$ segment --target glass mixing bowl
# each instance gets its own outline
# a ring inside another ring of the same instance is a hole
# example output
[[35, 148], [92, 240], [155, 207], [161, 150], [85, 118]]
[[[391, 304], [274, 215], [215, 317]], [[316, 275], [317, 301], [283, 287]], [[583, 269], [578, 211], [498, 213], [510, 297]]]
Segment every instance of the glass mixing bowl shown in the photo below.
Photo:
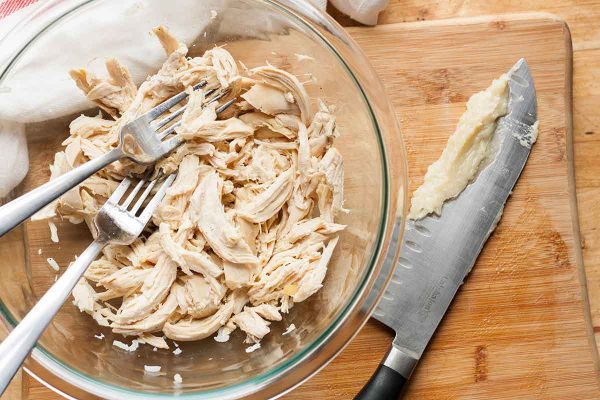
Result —
[[[336, 143], [345, 160], [345, 207], [351, 211], [338, 221], [346, 225], [327, 274], [323, 289], [306, 301], [295, 306], [281, 323], [272, 323], [272, 331], [256, 351], [248, 354], [239, 329], [226, 344], [208, 340], [180, 344], [183, 351], [178, 357], [167, 350], [155, 351], [144, 345], [134, 352], [126, 352], [112, 346], [113, 339], [128, 341], [99, 326], [86, 314], [82, 314], [68, 301], [38, 343], [25, 367], [30, 373], [60, 393], [75, 398], [141, 399], [164, 398], [177, 394], [183, 399], [267, 398], [281, 394], [311, 376], [341, 351], [366, 321], [389, 279], [398, 248], [389, 245], [393, 235], [397, 241], [402, 234], [406, 200], [406, 171], [404, 150], [395, 114], [376, 75], [357, 46], [337, 23], [305, 1], [233, 0], [205, 0], [77, 1], [51, 0], [43, 3], [0, 42], [0, 52], [7, 59], [0, 70], [0, 119], [15, 121], [14, 127], [25, 130], [29, 153], [29, 171], [22, 183], [3, 202], [11, 199], [48, 180], [48, 166], [68, 131], [68, 123], [80, 112], [95, 113], [67, 75], [68, 69], [82, 66], [101, 72], [104, 58], [114, 55], [127, 65], [138, 82], [144, 79], [148, 68], [156, 68], [164, 57], [159, 43], [147, 33], [155, 26], [163, 24], [190, 45], [190, 54], [200, 54], [215, 45], [223, 45], [249, 68], [267, 62], [301, 76], [311, 97], [335, 105], [340, 136]], [[48, 267], [46, 259], [51, 256], [64, 268], [91, 240], [86, 226], [58, 223], [60, 243], [52, 243], [46, 222], [27, 222], [0, 239], [0, 312], [9, 329], [17, 324], [55, 279], [56, 273]], [[161, 365], [163, 374], [155, 376], [144, 375], [144, 365]], [[283, 337], [282, 332], [293, 322], [297, 329]], [[174, 386], [173, 374], [181, 374], [184, 383]], [[104, 340], [93, 337], [103, 332]]]

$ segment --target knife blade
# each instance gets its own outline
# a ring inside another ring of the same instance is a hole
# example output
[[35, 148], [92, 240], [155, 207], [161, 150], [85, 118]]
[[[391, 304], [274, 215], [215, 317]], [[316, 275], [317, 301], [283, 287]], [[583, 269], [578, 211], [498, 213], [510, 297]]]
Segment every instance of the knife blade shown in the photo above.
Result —
[[509, 80], [509, 97], [508, 114], [498, 120], [492, 145], [496, 152], [494, 158], [480, 172], [476, 179], [468, 185], [460, 195], [444, 204], [441, 216], [430, 215], [416, 221], [408, 221], [399, 258], [393, 276], [374, 313], [373, 317], [395, 330], [396, 334], [388, 353], [371, 379], [359, 394], [356, 399], [396, 399], [422, 355], [460, 286], [472, 268], [487, 239], [495, 227], [502, 213], [504, 205], [528, 158], [532, 143], [531, 132], [537, 120], [537, 105], [534, 85], [527, 62], [523, 58], [513, 66]]

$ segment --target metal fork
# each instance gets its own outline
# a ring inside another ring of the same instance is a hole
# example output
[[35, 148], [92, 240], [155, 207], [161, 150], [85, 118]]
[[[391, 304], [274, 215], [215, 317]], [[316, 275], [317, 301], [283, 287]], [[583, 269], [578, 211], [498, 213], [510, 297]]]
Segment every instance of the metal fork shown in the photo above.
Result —
[[[45, 206], [95, 173], [113, 162], [123, 158], [128, 158], [140, 164], [151, 164], [172, 151], [183, 142], [177, 135], [164, 141], [182, 122], [180, 120], [162, 131], [160, 129], [184, 112], [187, 105], [158, 121], [158, 117], [183, 100], [188, 96], [188, 92], [181, 92], [155, 107], [124, 126], [121, 130], [119, 144], [115, 149], [80, 166], [6, 204], [0, 208], [0, 237]], [[216, 108], [218, 114], [231, 105], [236, 99], [232, 99]], [[223, 91], [209, 99], [208, 103], [217, 101], [229, 92]], [[206, 86], [207, 82], [203, 81], [192, 87], [197, 90]], [[213, 94], [217, 91], [213, 89], [206, 92], [207, 97]]]
[[[47, 326], [66, 300], [88, 267], [97, 257], [103, 248], [108, 244], [131, 244], [140, 234], [165, 195], [166, 191], [176, 177], [174, 173], [165, 178], [160, 187], [144, 208], [143, 205], [158, 179], [149, 182], [141, 195], [137, 196], [147, 180], [141, 180], [131, 191], [124, 201], [119, 204], [131, 184], [131, 180], [127, 178], [123, 180], [95, 217], [94, 222], [98, 232], [97, 237], [90, 245], [61, 276], [0, 345], [0, 395], [2, 394], [25, 359]], [[137, 201], [130, 207], [136, 197]]]

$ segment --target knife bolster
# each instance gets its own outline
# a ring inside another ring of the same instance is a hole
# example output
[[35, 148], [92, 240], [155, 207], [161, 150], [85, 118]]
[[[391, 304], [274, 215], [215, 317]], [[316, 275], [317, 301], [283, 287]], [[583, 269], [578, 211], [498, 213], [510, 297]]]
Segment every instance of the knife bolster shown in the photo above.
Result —
[[409, 379], [419, 360], [417, 357], [411, 355], [399, 348], [392, 344], [382, 364], [394, 370], [404, 377], [404, 378]]

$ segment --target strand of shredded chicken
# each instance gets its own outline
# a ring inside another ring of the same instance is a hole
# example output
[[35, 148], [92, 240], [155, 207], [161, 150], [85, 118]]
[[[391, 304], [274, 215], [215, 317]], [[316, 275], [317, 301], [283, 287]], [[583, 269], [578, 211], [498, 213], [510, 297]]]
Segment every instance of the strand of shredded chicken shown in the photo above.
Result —
[[[168, 57], [158, 72], [136, 88], [126, 67], [113, 59], [107, 61], [108, 78], [99, 78], [82, 69], [71, 71], [71, 76], [88, 97], [113, 119], [82, 115], [70, 123], [70, 135], [64, 142], [65, 150], [56, 154], [51, 170], [51, 179], [118, 146], [118, 132], [124, 124], [178, 92], [189, 90], [190, 97], [177, 132], [186, 142], [154, 167], [168, 173], [178, 170], [177, 177], [154, 216], [146, 235], [129, 246], [111, 245], [105, 248], [100, 259], [94, 261], [73, 292], [74, 304], [116, 333], [137, 336], [139, 341], [167, 348], [162, 336], [179, 341], [199, 340], [218, 333], [221, 337], [238, 328], [246, 333], [248, 342], [257, 343], [270, 332], [269, 323], [281, 320], [294, 303], [303, 301], [320, 289], [341, 230], [345, 227], [333, 221], [343, 208], [343, 164], [341, 154], [332, 146], [336, 135], [335, 118], [324, 103], [314, 115], [305, 89], [295, 76], [270, 65], [249, 70], [242, 76], [233, 57], [223, 48], [210, 49], [201, 57], [187, 58], [187, 46], [172, 37], [163, 26], [154, 30]], [[74, 223], [86, 222], [94, 235], [92, 219], [109, 195], [128, 174], [143, 171], [143, 167], [122, 160], [109, 166], [67, 193], [37, 215], [38, 219], [60, 216]], [[206, 89], [231, 89], [227, 99], [234, 97], [236, 101], [222, 116], [215, 113], [216, 104], [206, 104], [202, 91], [191, 91], [190, 87], [203, 80], [208, 82]]]

